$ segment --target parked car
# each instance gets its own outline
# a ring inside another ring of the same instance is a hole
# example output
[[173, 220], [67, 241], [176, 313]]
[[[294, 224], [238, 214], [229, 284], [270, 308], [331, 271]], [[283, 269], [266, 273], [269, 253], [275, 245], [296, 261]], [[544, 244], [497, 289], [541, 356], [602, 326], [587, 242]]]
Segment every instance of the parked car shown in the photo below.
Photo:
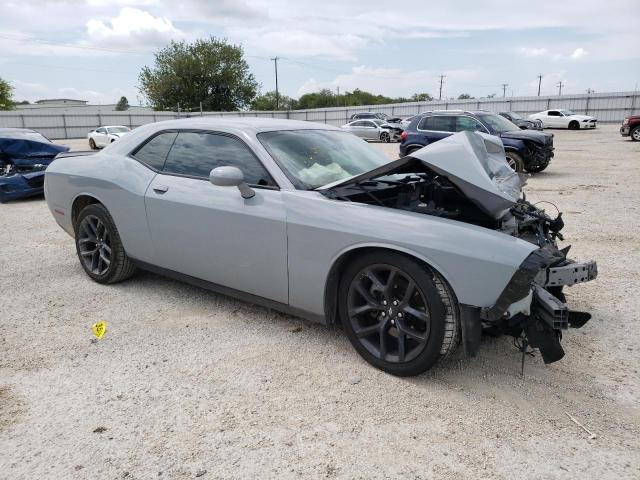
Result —
[[580, 129], [592, 129], [597, 127], [597, 119], [591, 116], [585, 115], [579, 115], [574, 113], [570, 110], [559, 110], [548, 110], [534, 114], [529, 115], [528, 119], [532, 121], [540, 120], [542, 123], [544, 128], [565, 128], [577, 130]]
[[57, 154], [68, 151], [68, 147], [52, 143], [48, 138], [34, 130], [17, 128], [0, 128], [0, 203], [43, 194], [44, 174], [45, 170]]
[[560, 215], [554, 219], [521, 197], [521, 178], [507, 166], [501, 142], [493, 136], [463, 132], [391, 163], [381, 151], [333, 126], [300, 121], [255, 118], [221, 119], [204, 117], [146, 124], [102, 152], [56, 160], [46, 173], [46, 199], [55, 221], [74, 238], [79, 261], [86, 274], [97, 283], [110, 284], [130, 278], [139, 267], [325, 324], [340, 324], [354, 347], [369, 363], [390, 373], [403, 376], [420, 374], [463, 342], [466, 353], [474, 355], [479, 348], [482, 324], [527, 340], [549, 364], [565, 355], [559, 342], [563, 330], [584, 325], [590, 314], [570, 311], [564, 302], [562, 286], [593, 280], [597, 273], [595, 262], [575, 263], [557, 243], [563, 223]]
[[633, 141], [640, 141], [640, 115], [633, 115], [625, 118], [620, 128], [620, 132], [622, 136], [630, 136]]
[[118, 140], [131, 131], [130, 127], [122, 126], [103, 126], [89, 132], [88, 136], [90, 148], [94, 150], [100, 148], [102, 148]]
[[392, 141], [399, 141], [402, 130], [401, 128], [393, 126], [379, 119], [373, 119], [371, 120], [359, 120], [353, 121], [342, 126], [340, 128], [349, 132], [366, 140], [373, 140], [388, 143]]
[[362, 113], [358, 113], [351, 115], [349, 122], [356, 120], [363, 119], [377, 119], [385, 121], [385, 122], [394, 124], [396, 123], [400, 123], [402, 119], [399, 117], [391, 117], [383, 113], [377, 112], [366, 112]]
[[499, 112], [499, 116], [500, 115], [510, 121], [516, 125], [521, 129], [543, 130], [543, 125], [541, 120], [528, 120], [523, 117], [519, 114], [515, 112]]
[[457, 132], [468, 131], [482, 132], [500, 137], [503, 143], [509, 165], [518, 172], [541, 172], [546, 168], [554, 155], [553, 134], [532, 130], [521, 130], [516, 125], [504, 118], [492, 112], [482, 111], [447, 110], [430, 112], [415, 117], [402, 135], [402, 140], [400, 146], [400, 154], [404, 156], [427, 145], [452, 135]]

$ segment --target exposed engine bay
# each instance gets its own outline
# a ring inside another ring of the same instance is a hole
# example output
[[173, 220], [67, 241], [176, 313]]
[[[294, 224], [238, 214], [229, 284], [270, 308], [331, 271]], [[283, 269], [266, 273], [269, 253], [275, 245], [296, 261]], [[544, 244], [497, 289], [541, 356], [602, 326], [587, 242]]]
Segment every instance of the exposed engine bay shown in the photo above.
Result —
[[[596, 262], [577, 263], [568, 257], [570, 246], [560, 249], [557, 240], [563, 240], [562, 230], [564, 223], [560, 210], [552, 217], [543, 209], [527, 201], [522, 189], [525, 182], [524, 177], [509, 168], [498, 140], [494, 138], [485, 138], [468, 135], [466, 140], [446, 144], [446, 139], [373, 171], [321, 189], [322, 193], [333, 199], [362, 203], [440, 217], [476, 225], [522, 239], [539, 247], [523, 263], [496, 302], [495, 306], [468, 313], [469, 322], [481, 323], [486, 331], [509, 334], [519, 339], [524, 353], [528, 345], [539, 349], [546, 364], [561, 359], [564, 355], [560, 342], [563, 330], [570, 327], [579, 328], [590, 319], [590, 313], [570, 311], [565, 302], [563, 287], [592, 280], [597, 276]], [[465, 345], [465, 350], [472, 353], [477, 346]], [[480, 328], [474, 341], [479, 342]]]

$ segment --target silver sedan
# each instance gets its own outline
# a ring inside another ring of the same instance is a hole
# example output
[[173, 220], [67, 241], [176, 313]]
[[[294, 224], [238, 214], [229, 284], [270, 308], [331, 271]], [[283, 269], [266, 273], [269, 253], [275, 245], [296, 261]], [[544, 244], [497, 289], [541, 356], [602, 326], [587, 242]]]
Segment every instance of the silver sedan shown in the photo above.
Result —
[[570, 326], [579, 327], [589, 319], [589, 313], [568, 311], [561, 288], [595, 278], [595, 262], [577, 263], [567, 257], [568, 248], [560, 250], [562, 219], [550, 217], [521, 196], [521, 178], [509, 168], [500, 139], [471, 132], [461, 132], [391, 163], [383, 153], [336, 127], [299, 121], [245, 118], [232, 120], [199, 117], [144, 125], [96, 154], [62, 154], [46, 169], [45, 192], [49, 209], [59, 225], [74, 238], [79, 262], [90, 279], [106, 285], [132, 278], [137, 268], [148, 270], [298, 316], [341, 327], [357, 351], [374, 366], [401, 377], [424, 372], [462, 343], [468, 356], [478, 352], [483, 327], [514, 336], [539, 349], [546, 363], [561, 359], [560, 332]]
[[391, 127], [381, 120], [356, 120], [341, 126], [342, 129], [366, 140], [373, 141], [379, 141], [387, 143], [397, 139], [394, 131]]

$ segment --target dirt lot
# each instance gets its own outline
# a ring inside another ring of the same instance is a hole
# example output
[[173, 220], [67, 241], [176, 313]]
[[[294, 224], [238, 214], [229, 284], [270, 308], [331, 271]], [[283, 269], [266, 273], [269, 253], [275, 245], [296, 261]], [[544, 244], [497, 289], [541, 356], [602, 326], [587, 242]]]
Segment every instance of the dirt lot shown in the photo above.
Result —
[[[455, 357], [422, 377], [401, 380], [375, 370], [358, 357], [344, 336], [339, 332], [144, 272], [117, 286], [103, 286], [89, 281], [77, 261], [72, 240], [56, 226], [42, 199], [0, 205], [0, 433], [0, 479], [65, 478], [246, 478], [250, 477], [359, 478], [556, 478], [640, 479], [639, 285], [640, 245], [640, 144], [619, 137], [616, 126], [603, 126], [595, 132], [556, 131], [557, 154], [548, 171], [531, 178], [526, 189], [529, 199], [554, 201], [565, 214], [565, 235], [575, 257], [598, 259], [600, 275], [595, 282], [569, 289], [567, 296], [574, 309], [591, 311], [595, 317], [582, 329], [566, 332], [563, 344], [568, 355], [561, 362], [545, 367], [539, 356], [527, 359], [524, 379], [520, 375], [520, 357], [509, 338], [485, 338], [478, 358]], [[107, 321], [107, 335], [94, 342], [90, 325], [100, 320]], [[596, 434], [595, 440], [568, 418], [567, 412]], [[395, 157], [398, 145], [378, 145]]]

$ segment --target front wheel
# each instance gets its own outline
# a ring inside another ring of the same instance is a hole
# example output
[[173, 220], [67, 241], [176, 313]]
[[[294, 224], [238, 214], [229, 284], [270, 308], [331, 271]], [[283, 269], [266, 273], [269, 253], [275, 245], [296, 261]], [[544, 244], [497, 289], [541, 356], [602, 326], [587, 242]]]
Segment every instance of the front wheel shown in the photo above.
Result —
[[455, 349], [459, 338], [459, 324], [457, 314], [457, 303], [448, 287], [440, 277], [425, 266], [403, 255], [391, 252], [372, 252], [359, 257], [347, 267], [341, 279], [339, 299], [340, 317], [349, 340], [361, 356], [372, 365], [391, 374], [399, 376], [411, 376], [420, 374], [431, 368], [437, 361]]
[[89, 141], [89, 146], [91, 150], [96, 150], [97, 148], [97, 146], [93, 138], [90, 138]]
[[633, 128], [630, 133], [630, 136], [633, 141], [640, 141], [640, 126], [637, 126]]
[[382, 132], [380, 135], [380, 140], [385, 143], [390, 143], [390, 134], [387, 132]]
[[571, 130], [576, 130], [580, 129], [580, 125], [578, 121], [574, 120], [569, 123], [568, 128]]
[[118, 232], [111, 216], [105, 207], [100, 204], [90, 204], [80, 211], [75, 224], [75, 235], [77, 255], [84, 270], [94, 281], [104, 284], [109, 284], [119, 282], [132, 276], [135, 271], [135, 267], [125, 252]]
[[510, 151], [505, 152], [507, 162], [512, 169], [521, 174], [524, 170], [524, 163], [520, 155], [514, 152]]

